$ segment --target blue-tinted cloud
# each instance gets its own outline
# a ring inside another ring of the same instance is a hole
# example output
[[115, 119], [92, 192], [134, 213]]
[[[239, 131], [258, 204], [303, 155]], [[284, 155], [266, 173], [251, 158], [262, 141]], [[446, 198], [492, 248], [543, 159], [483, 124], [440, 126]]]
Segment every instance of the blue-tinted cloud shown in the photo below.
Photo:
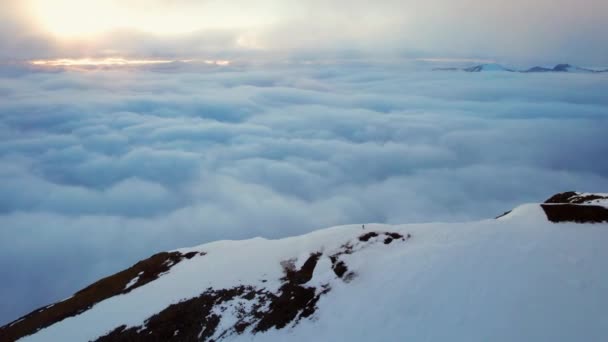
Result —
[[608, 189], [608, 144], [604, 136], [608, 126], [608, 80], [605, 75], [563, 74], [473, 74], [414, 71], [394, 66], [348, 65], [312, 65], [163, 71], [130, 70], [42, 73], [8, 73], [0, 78], [0, 279], [0, 322], [5, 322], [40, 305], [66, 297], [93, 280], [118, 270], [157, 251], [198, 244], [217, 239], [236, 239], [256, 236], [283, 237], [331, 225], [370, 221], [396, 223], [428, 221], [453, 221], [493, 217], [525, 201], [538, 201], [555, 192], [569, 190], [595, 191]]

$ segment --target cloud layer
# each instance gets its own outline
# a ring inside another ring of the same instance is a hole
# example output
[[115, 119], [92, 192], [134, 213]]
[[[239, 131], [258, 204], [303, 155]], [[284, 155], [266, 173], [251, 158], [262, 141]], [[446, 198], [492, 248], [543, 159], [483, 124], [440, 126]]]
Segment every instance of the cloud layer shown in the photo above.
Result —
[[595, 191], [608, 189], [608, 142], [605, 137], [608, 126], [608, 79], [603, 75], [565, 74], [476, 74], [412, 71], [398, 66], [354, 65], [216, 68], [194, 70], [119, 70], [42, 73], [8, 73], [0, 78], [0, 272], [0, 324], [39, 306], [66, 297], [88, 283], [158, 251], [198, 244], [218, 239], [237, 239], [261, 236], [272, 238], [288, 236], [331, 225], [361, 222], [388, 222], [455, 221], [493, 217], [525, 201], [539, 201], [556, 192], [567, 190]]

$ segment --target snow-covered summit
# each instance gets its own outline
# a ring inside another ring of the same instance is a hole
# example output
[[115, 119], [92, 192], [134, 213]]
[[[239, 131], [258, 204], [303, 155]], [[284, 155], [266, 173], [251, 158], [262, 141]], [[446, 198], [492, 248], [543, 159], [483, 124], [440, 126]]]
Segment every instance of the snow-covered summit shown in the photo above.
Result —
[[607, 338], [608, 308], [608, 274], [604, 271], [608, 256], [608, 195], [568, 192], [553, 196], [543, 203], [522, 205], [496, 219], [475, 222], [392, 225], [371, 224], [334, 227], [280, 240], [255, 239], [240, 241], [221, 241], [157, 254], [82, 290], [67, 300], [44, 307], [0, 329], [0, 341], [215, 341], [575, 341], [603, 341]]
[[435, 71], [454, 71], [477, 72], [514, 72], [515, 70], [506, 67], [500, 64], [494, 63], [489, 63], [485, 64], [482, 64], [464, 68], [450, 67], [441, 67], [432, 69]]
[[569, 64], [558, 64], [552, 67], [541, 66], [537, 66], [522, 70], [506, 67], [500, 64], [494, 63], [489, 63], [487, 64], [482, 64], [464, 68], [449, 67], [435, 68], [434, 71], [462, 71], [475, 73], [478, 72], [509, 72], [532, 73], [603, 73], [608, 72], [608, 70], [604, 70], [580, 67]]
[[514, 70], [508, 68], [502, 65], [494, 63], [491, 63], [487, 64], [483, 64], [467, 68], [462, 69], [467, 72], [483, 72], [481, 71], [488, 72], [513, 72]]
[[558, 72], [579, 73], [600, 73], [607, 72], [608, 70], [598, 70], [587, 68], [576, 66], [569, 64], [558, 64], [553, 67], [536, 66], [521, 72], [531, 73], [546, 72]]

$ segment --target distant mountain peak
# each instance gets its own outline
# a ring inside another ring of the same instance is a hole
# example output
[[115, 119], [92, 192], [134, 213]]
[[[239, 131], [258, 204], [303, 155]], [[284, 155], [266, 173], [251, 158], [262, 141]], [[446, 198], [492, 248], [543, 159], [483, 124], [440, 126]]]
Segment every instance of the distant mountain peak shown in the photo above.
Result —
[[573, 66], [569, 64], [557, 64], [553, 69], [553, 71], [564, 72], [571, 71], [569, 70], [573, 69]]
[[552, 67], [535, 66], [524, 70], [518, 70], [506, 67], [500, 64], [494, 63], [490, 63], [486, 64], [481, 64], [464, 68], [449, 67], [439, 68], [434, 68], [435, 71], [454, 71], [477, 72], [510, 72], [533, 73], [567, 72], [576, 73], [601, 73], [608, 72], [608, 69], [604, 70], [598, 70], [580, 67], [565, 63], [556, 65]]
[[490, 63], [486, 64], [482, 64], [467, 68], [462, 69], [467, 72], [479, 72], [486, 71], [495, 72], [499, 72], [506, 71], [511, 72], [514, 70], [505, 67], [502, 65], [495, 63]]

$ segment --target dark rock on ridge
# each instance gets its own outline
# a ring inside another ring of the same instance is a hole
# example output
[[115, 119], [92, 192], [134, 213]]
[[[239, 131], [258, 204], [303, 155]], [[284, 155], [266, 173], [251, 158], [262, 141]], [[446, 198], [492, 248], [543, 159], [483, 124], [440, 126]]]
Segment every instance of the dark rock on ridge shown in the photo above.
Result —
[[608, 208], [593, 204], [600, 200], [607, 200], [608, 196], [593, 194], [585, 194], [569, 191], [570, 192], [559, 193], [549, 198], [541, 206], [550, 221], [555, 223], [564, 222], [589, 223], [597, 223], [608, 222]]

